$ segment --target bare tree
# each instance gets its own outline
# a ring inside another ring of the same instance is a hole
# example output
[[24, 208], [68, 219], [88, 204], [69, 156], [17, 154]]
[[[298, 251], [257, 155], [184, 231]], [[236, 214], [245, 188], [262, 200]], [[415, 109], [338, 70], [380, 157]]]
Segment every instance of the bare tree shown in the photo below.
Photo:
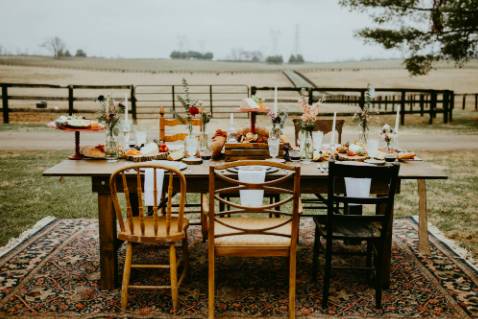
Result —
[[63, 56], [65, 51], [66, 45], [64, 41], [60, 38], [57, 36], [51, 38], [46, 40], [41, 46], [42, 47], [46, 48], [55, 58], [59, 58]]

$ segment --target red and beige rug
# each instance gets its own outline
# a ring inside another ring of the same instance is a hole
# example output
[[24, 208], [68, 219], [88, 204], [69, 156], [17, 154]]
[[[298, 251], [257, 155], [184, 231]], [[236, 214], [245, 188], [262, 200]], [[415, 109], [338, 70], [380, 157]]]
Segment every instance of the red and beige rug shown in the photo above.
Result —
[[[151, 291], [130, 291], [130, 309], [123, 315], [120, 310], [119, 290], [107, 291], [98, 289], [97, 281], [99, 277], [97, 224], [95, 220], [76, 219], [54, 221], [24, 241], [0, 259], [0, 317], [29, 318], [33, 317], [130, 318], [203, 318], [207, 316], [207, 245], [201, 241], [199, 228], [190, 229], [191, 275], [179, 290], [180, 305], [176, 316], [170, 315], [171, 299], [169, 290]], [[444, 243], [431, 235], [432, 253], [428, 258], [418, 254], [416, 224], [410, 219], [400, 219], [395, 222], [391, 287], [384, 292], [382, 311], [374, 308], [374, 289], [368, 285], [363, 271], [337, 271], [332, 279], [329, 307], [325, 312], [321, 307], [321, 276], [317, 282], [312, 281], [310, 275], [313, 235], [313, 226], [306, 222], [301, 228], [301, 237], [298, 254], [297, 297], [297, 317], [316, 318], [478, 318], [478, 277], [475, 269], [467, 264]], [[218, 317], [286, 317], [288, 300], [288, 273], [286, 260], [279, 258], [222, 258], [217, 263], [217, 285], [216, 312]], [[134, 281], [161, 282], [168, 274], [163, 271], [135, 272]], [[149, 260], [166, 257], [164, 253], [148, 246], [135, 255], [138, 259]], [[120, 250], [120, 260], [122, 264], [124, 250]]]

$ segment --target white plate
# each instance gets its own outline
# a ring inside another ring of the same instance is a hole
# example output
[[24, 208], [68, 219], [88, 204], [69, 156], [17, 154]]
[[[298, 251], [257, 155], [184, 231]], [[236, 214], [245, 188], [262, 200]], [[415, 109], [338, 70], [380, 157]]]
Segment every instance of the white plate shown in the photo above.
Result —
[[[253, 170], [262, 168], [266, 168], [266, 174], [270, 173], [277, 172], [279, 169], [275, 167], [257, 166], [248, 166], [247, 165], [248, 169]], [[238, 167], [230, 167], [232, 168], [228, 168], [227, 170], [233, 173], [238, 173]], [[243, 165], [242, 167], [244, 167]]]
[[162, 160], [152, 160], [151, 163], [153, 163], [168, 166], [176, 168], [180, 170], [184, 170], [188, 167], [186, 163], [174, 161]]
[[371, 159], [366, 159], [364, 162], [368, 164], [377, 165], [385, 165], [385, 160]]
[[274, 158], [269, 158], [265, 160], [268, 161], [279, 163], [285, 163], [285, 159], [278, 158], [272, 159]]

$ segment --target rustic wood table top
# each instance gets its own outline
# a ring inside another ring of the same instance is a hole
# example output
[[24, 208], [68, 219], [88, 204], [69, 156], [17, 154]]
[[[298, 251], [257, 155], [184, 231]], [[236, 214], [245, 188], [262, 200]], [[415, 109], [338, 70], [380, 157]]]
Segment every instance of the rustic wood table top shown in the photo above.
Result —
[[[122, 160], [111, 163], [104, 160], [64, 160], [43, 172], [43, 176], [109, 176], [116, 170], [127, 165], [132, 164], [132, 162]], [[448, 177], [445, 168], [426, 161], [409, 161], [400, 163], [401, 166], [399, 175], [400, 179], [447, 179]], [[323, 172], [317, 167], [327, 163], [317, 163], [313, 162], [309, 164], [289, 162], [290, 165], [301, 165], [301, 178], [309, 178], [328, 177], [327, 171]], [[208, 167], [212, 165], [217, 165], [223, 163], [222, 161], [207, 161], [200, 165], [190, 165], [183, 171], [186, 177], [200, 177], [208, 175], [209, 171]]]

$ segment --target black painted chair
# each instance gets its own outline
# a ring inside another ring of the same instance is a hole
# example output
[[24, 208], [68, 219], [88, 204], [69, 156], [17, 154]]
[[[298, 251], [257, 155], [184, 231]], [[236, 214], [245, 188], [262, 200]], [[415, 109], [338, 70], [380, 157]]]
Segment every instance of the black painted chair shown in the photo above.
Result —
[[[340, 162], [330, 161], [329, 166], [327, 209], [327, 216], [313, 217], [316, 225], [312, 271], [315, 278], [318, 268], [318, 257], [320, 250], [320, 238], [324, 236], [326, 240], [325, 257], [325, 269], [323, 285], [323, 294], [322, 307], [326, 308], [328, 304], [329, 289], [332, 269], [332, 256], [340, 253], [333, 251], [333, 242], [338, 240], [349, 241], [360, 244], [367, 243], [367, 253], [357, 253], [366, 256], [366, 267], [349, 267], [365, 270], [369, 273], [375, 270], [375, 291], [376, 307], [381, 308], [382, 290], [382, 282], [384, 267], [384, 255], [387, 239], [391, 234], [392, 230], [394, 199], [398, 184], [399, 164], [388, 164], [384, 166], [377, 166], [341, 164]], [[347, 197], [345, 190], [345, 178], [371, 178], [371, 196], [364, 198]], [[368, 205], [375, 206], [375, 214], [352, 215], [347, 213], [349, 204]]]

